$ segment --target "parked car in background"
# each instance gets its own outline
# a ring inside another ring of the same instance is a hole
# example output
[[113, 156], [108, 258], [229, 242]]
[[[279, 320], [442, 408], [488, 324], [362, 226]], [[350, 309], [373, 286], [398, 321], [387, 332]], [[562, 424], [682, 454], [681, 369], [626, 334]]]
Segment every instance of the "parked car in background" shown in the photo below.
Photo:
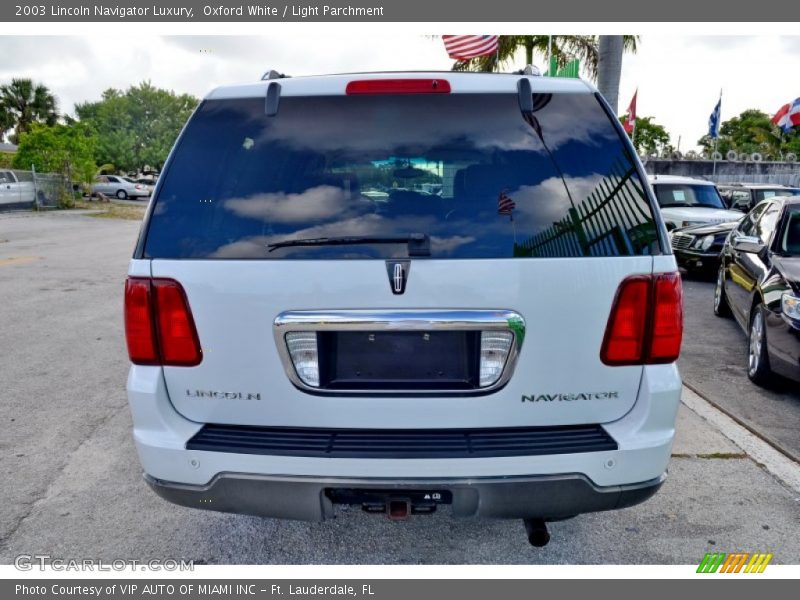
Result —
[[11, 170], [0, 170], [0, 208], [22, 207], [28, 205], [33, 204], [35, 197], [35, 189], [32, 181], [21, 181], [15, 173]]
[[741, 212], [729, 210], [724, 203], [714, 183], [704, 180], [678, 176], [662, 175], [664, 176], [650, 176], [648, 179], [653, 188], [661, 213], [668, 230], [702, 224], [736, 221], [742, 217]]
[[759, 385], [768, 384], [773, 378], [773, 372], [800, 382], [800, 197], [775, 197], [761, 202], [741, 221], [728, 238], [723, 248], [714, 299], [714, 312], [719, 316], [732, 316], [748, 334], [748, 377]]
[[[738, 220], [729, 222], [695, 225], [670, 231], [671, 244], [679, 266], [689, 272], [704, 274], [715, 274], [719, 267], [720, 255], [726, 240], [730, 233], [738, 224]], [[743, 216], [740, 212], [740, 221]]]
[[125, 199], [129, 198], [133, 199], [147, 197], [151, 193], [142, 184], [136, 183], [129, 179], [118, 175], [101, 175], [95, 181], [91, 188], [92, 196], [101, 193], [107, 196], [113, 196], [119, 199]]
[[721, 184], [717, 186], [720, 194], [727, 207], [735, 210], [739, 210], [743, 212], [748, 212], [760, 202], [765, 199], [777, 196], [796, 195], [800, 195], [800, 188], [774, 184], [759, 184], [733, 183], [731, 184]]
[[146, 192], [148, 196], [151, 195], [154, 187], [154, 185], [150, 180], [135, 179], [128, 177], [122, 177], [127, 181], [136, 185], [141, 186], [141, 189]]

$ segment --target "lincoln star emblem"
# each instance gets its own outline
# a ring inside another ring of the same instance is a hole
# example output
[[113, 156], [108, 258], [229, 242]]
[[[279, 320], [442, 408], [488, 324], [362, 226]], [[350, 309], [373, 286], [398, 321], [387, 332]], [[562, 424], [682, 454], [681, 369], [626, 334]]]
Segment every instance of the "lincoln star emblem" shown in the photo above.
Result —
[[410, 261], [387, 261], [387, 272], [389, 277], [389, 281], [392, 292], [396, 295], [403, 294], [405, 290], [410, 268]]

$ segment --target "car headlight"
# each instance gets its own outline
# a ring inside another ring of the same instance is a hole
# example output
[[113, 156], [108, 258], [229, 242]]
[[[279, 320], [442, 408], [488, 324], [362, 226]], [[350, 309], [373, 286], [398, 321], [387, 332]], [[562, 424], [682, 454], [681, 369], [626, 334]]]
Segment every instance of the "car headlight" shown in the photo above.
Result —
[[782, 302], [781, 302], [783, 314], [792, 319], [800, 321], [800, 298], [789, 292], [782, 293]]
[[715, 235], [707, 235], [702, 238], [700, 244], [700, 249], [705, 252], [714, 244], [715, 239]]

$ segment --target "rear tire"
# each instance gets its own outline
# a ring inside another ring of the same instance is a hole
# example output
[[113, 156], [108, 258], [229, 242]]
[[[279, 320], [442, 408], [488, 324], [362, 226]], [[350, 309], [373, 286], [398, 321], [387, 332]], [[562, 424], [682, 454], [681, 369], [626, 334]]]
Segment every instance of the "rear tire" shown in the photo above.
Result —
[[749, 331], [748, 344], [748, 377], [756, 384], [760, 386], [766, 386], [771, 381], [772, 376], [767, 349], [766, 328], [761, 304], [758, 304], [753, 307]]
[[725, 292], [724, 283], [724, 267], [721, 265], [718, 271], [717, 280], [714, 293], [714, 302], [713, 309], [716, 316], [723, 318], [728, 318], [732, 316], [730, 306]]
[[118, 190], [116, 193], [116, 197], [119, 199], [123, 200], [128, 198], [128, 194], [123, 190]]

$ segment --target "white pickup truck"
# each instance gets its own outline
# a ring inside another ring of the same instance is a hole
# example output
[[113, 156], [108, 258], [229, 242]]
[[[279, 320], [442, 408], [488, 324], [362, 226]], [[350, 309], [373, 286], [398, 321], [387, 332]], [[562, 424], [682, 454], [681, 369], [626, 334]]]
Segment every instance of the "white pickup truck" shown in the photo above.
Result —
[[32, 181], [21, 181], [17, 175], [11, 170], [0, 170], [0, 207], [7, 207], [10, 205], [18, 205], [33, 204], [35, 197], [35, 189]]

